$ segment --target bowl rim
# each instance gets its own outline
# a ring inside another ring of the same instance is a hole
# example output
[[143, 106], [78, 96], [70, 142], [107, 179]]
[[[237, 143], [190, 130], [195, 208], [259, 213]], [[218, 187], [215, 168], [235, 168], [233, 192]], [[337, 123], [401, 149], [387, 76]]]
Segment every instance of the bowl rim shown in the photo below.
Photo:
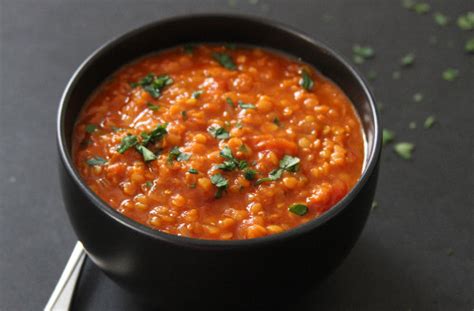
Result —
[[[92, 52], [80, 65], [74, 72], [62, 94], [57, 114], [56, 136], [60, 159], [65, 169], [69, 175], [95, 207], [118, 223], [138, 234], [142, 234], [148, 237], [179, 246], [224, 249], [258, 247], [279, 241], [287, 240], [306, 233], [324, 224], [343, 211], [362, 189], [372, 174], [378, 162], [381, 149], [381, 122], [379, 113], [375, 103], [374, 97], [366, 81], [357, 70], [334, 49], [302, 32], [280, 22], [256, 16], [237, 14], [217, 14], [202, 14], [180, 15], [151, 22], [143, 25], [119, 35], [103, 44]], [[87, 71], [93, 61], [122, 42], [144, 31], [167, 23], [184, 22], [194, 19], [206, 19], [209, 18], [226, 18], [243, 22], [251, 22], [265, 25], [286, 33], [321, 49], [330, 55], [338, 62], [343, 65], [356, 80], [361, 87], [369, 103], [374, 131], [372, 148], [366, 148], [366, 160], [361, 177], [345, 197], [321, 215], [303, 224], [280, 233], [252, 239], [230, 240], [215, 240], [186, 237], [165, 233], [151, 228], [137, 222], [118, 212], [95, 194], [83, 181], [74, 165], [66, 144], [65, 125], [65, 115], [72, 92], [83, 73]]]

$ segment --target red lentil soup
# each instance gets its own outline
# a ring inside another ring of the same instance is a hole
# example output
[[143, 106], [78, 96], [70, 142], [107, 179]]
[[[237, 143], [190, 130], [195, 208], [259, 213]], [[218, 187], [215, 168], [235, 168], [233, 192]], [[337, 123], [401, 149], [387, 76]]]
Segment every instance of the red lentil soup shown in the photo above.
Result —
[[95, 193], [117, 211], [140, 223], [163, 232], [195, 238], [225, 240], [248, 239], [279, 233], [302, 224], [321, 215], [344, 197], [360, 178], [364, 159], [364, 139], [360, 122], [351, 102], [339, 87], [307, 65], [276, 53], [258, 48], [203, 44], [185, 46], [147, 56], [123, 67], [99, 87], [79, 116], [73, 135], [74, 162], [84, 180]]

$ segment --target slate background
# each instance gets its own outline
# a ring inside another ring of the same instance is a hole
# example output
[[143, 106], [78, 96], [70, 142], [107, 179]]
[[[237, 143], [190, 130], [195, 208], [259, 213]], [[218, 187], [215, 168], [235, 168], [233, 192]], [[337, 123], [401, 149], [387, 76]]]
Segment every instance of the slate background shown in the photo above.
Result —
[[[358, 68], [363, 72], [377, 70], [377, 79], [371, 83], [378, 101], [383, 103], [383, 126], [396, 131], [398, 140], [416, 142], [413, 161], [404, 161], [397, 157], [389, 146], [385, 148], [377, 197], [378, 207], [372, 214], [358, 244], [344, 264], [316, 291], [293, 305], [296, 310], [473, 310], [473, 249], [473, 105], [474, 70], [473, 57], [464, 52], [464, 42], [474, 33], [459, 30], [453, 23], [443, 28], [435, 24], [430, 14], [421, 16], [402, 8], [399, 1], [362, 0], [304, 1], [235, 0], [225, 1], [52, 1], [0, 0], [0, 78], [0, 310], [37, 310], [43, 308], [57, 281], [75, 243], [75, 237], [68, 222], [60, 195], [56, 169], [55, 118], [60, 95], [75, 68], [98, 46], [117, 35], [151, 21], [175, 15], [203, 12], [230, 12], [251, 14], [271, 18], [291, 25], [323, 41], [350, 58], [353, 43], [370, 44], [376, 51], [376, 57]], [[88, 261], [74, 303], [76, 310], [135, 310], [144, 308], [109, 280]], [[474, 8], [472, 0], [440, 1], [430, 1], [433, 11], [440, 11], [453, 18]], [[393, 80], [390, 74], [399, 67], [399, 59], [408, 52], [416, 52], [416, 65], [403, 71], [401, 80]], [[449, 83], [441, 78], [441, 72], [448, 67], [459, 68], [460, 78]], [[422, 128], [422, 121], [432, 113], [440, 120], [430, 131]], [[417, 91], [425, 94], [422, 102], [414, 104], [412, 97]], [[410, 131], [408, 123], [416, 120], [418, 128]], [[429, 43], [433, 34], [437, 39], [437, 44]]]

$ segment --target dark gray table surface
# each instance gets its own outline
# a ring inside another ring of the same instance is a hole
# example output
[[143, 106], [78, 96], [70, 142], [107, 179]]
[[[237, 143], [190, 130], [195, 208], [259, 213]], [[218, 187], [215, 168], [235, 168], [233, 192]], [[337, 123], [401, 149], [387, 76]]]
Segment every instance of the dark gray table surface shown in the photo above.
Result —
[[[340, 0], [326, 1], [98, 1], [49, 1], [0, 0], [0, 62], [1, 82], [0, 97], [0, 310], [37, 310], [43, 308], [56, 283], [74, 245], [75, 237], [67, 219], [59, 191], [56, 166], [55, 117], [60, 95], [73, 71], [87, 55], [107, 40], [130, 29], [154, 20], [176, 15], [203, 12], [224, 12], [245, 13], [268, 17], [294, 26], [325, 42], [350, 58], [355, 42], [374, 46], [377, 56], [359, 67], [363, 74], [376, 69], [378, 77], [371, 84], [379, 102], [383, 103], [383, 126], [395, 130], [398, 140], [416, 142], [416, 149], [412, 161], [405, 161], [396, 156], [391, 145], [385, 148], [377, 197], [379, 207], [374, 210], [358, 243], [343, 265], [319, 288], [303, 299], [295, 301], [294, 310], [470, 310], [474, 309], [473, 294], [473, 124], [474, 71], [473, 58], [464, 52], [464, 43], [474, 32], [462, 31], [452, 23], [446, 27], [435, 25], [431, 13], [421, 16], [402, 8], [399, 1]], [[91, 263], [87, 261], [74, 304], [76, 310], [132, 310], [144, 308], [109, 280]], [[453, 18], [474, 8], [474, 1], [441, 1], [431, 1], [432, 11], [440, 11]], [[402, 69], [402, 79], [392, 80], [392, 71], [399, 69], [399, 59], [409, 51], [417, 54], [413, 68]], [[460, 69], [459, 79], [450, 83], [441, 78], [442, 71], [449, 67]], [[423, 120], [433, 113], [439, 121], [431, 130], [422, 129]], [[418, 92], [424, 93], [423, 102], [415, 103], [411, 97]], [[413, 130], [407, 126], [414, 120], [418, 126]], [[438, 43], [430, 42], [435, 35]]]

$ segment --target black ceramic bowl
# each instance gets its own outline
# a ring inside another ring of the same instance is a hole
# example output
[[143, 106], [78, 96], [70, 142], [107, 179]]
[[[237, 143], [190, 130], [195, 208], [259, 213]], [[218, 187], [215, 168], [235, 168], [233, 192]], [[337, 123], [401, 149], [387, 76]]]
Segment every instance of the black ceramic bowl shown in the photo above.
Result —
[[[342, 262], [357, 240], [366, 222], [375, 191], [381, 142], [380, 123], [373, 98], [364, 81], [344, 59], [323, 44], [286, 27], [267, 20], [238, 16], [214, 15], [200, 15], [174, 18], [156, 22], [130, 32], [106, 44], [93, 53], [78, 69], [68, 84], [60, 103], [57, 124], [57, 136], [61, 161], [60, 174], [63, 194], [68, 214], [74, 229], [92, 261], [121, 286], [150, 299], [165, 310], [184, 308], [189, 305], [225, 308], [246, 304], [271, 302], [282, 303], [288, 298], [295, 299], [296, 293], [303, 293], [319, 282]], [[201, 240], [170, 235], [150, 229], [127, 218], [110, 207], [95, 195], [82, 180], [71, 159], [71, 139], [75, 121], [83, 105], [94, 90], [118, 68], [141, 56], [189, 42], [235, 42], [274, 49], [300, 58], [313, 66], [340, 86], [352, 101], [361, 119], [366, 139], [366, 154], [364, 170], [359, 181], [347, 196], [322, 216], [296, 228], [280, 234], [250, 240], [228, 241]]]

